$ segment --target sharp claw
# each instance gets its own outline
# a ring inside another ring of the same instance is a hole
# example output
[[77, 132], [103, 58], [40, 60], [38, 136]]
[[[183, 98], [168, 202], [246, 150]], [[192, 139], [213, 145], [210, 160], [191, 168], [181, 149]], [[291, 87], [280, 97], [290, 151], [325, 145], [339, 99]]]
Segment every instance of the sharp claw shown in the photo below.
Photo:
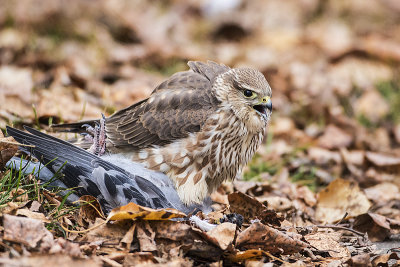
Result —
[[82, 123], [81, 128], [93, 128], [91, 125], [87, 124], [83, 124]]

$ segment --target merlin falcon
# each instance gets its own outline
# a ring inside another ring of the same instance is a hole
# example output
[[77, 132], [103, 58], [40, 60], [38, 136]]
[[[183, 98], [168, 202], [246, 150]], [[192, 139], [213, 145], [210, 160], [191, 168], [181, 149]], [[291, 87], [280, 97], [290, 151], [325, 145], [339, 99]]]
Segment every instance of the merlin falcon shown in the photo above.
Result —
[[[147, 168], [165, 173], [173, 182], [180, 198], [186, 204], [201, 203], [205, 198], [219, 187], [224, 180], [233, 179], [241, 174], [241, 170], [253, 156], [261, 143], [272, 112], [271, 89], [263, 74], [253, 68], [230, 68], [224, 65], [209, 61], [207, 63], [188, 61], [190, 70], [176, 73], [156, 87], [148, 98], [119, 111], [104, 120], [105, 146], [110, 153], [124, 154], [132, 160], [141, 163]], [[61, 131], [82, 132], [82, 125], [94, 125], [95, 120], [54, 126]]]

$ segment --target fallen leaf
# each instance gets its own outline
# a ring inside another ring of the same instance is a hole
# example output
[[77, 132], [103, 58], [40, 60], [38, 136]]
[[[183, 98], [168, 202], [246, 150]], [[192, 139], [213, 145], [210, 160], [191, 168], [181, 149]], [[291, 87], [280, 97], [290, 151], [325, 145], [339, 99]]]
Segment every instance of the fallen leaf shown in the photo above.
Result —
[[400, 157], [383, 154], [374, 152], [367, 151], [365, 154], [366, 159], [373, 164], [379, 167], [383, 167], [400, 166]]
[[[0, 67], [0, 95], [3, 94], [6, 96], [16, 96], [20, 99], [25, 103], [28, 104], [32, 103], [32, 95], [31, 91], [33, 87], [32, 73], [31, 69], [27, 68], [17, 68], [13, 66], [9, 66], [5, 65]], [[6, 105], [5, 108], [8, 108], [7, 103], [1, 103]]]
[[13, 137], [4, 137], [1, 130], [0, 131], [0, 171], [4, 167], [9, 160], [13, 157], [18, 150], [18, 144], [14, 139]]
[[370, 122], [376, 123], [388, 114], [390, 107], [386, 101], [381, 94], [380, 94], [375, 90], [368, 90], [355, 102], [354, 107], [355, 112], [357, 116], [365, 116]]
[[80, 207], [78, 216], [82, 219], [92, 223], [94, 222], [96, 218], [104, 218], [104, 215], [98, 201], [95, 197], [88, 195], [84, 195], [79, 198]]
[[95, 228], [85, 234], [81, 239], [81, 241], [92, 242], [98, 242], [119, 244], [119, 243], [126, 233], [131, 227], [131, 222], [126, 221], [118, 222], [113, 224], [109, 223], [105, 224], [105, 220], [101, 219], [102, 218], [97, 218], [94, 224], [89, 226], [90, 229], [92, 227]]
[[19, 215], [27, 217], [33, 219], [39, 220], [45, 223], [50, 223], [51, 221], [45, 217], [46, 216], [42, 213], [37, 212], [33, 212], [28, 209], [18, 209], [16, 213], [16, 215]]
[[260, 197], [256, 197], [257, 200], [262, 203], [267, 203], [267, 204], [270, 209], [271, 210], [278, 211], [286, 211], [292, 208], [293, 206], [293, 202], [287, 198], [286, 197], [276, 196], [264, 196]]
[[312, 192], [309, 187], [305, 186], [302, 186], [297, 188], [297, 192], [298, 196], [296, 196], [300, 199], [303, 199], [306, 204], [311, 207], [315, 206], [317, 202], [317, 200], [315, 196], [315, 193]]
[[365, 152], [360, 150], [352, 150], [350, 151], [346, 149], [342, 148], [340, 151], [342, 157], [346, 164], [352, 164], [360, 166], [360, 165], [364, 164], [365, 158]]
[[[385, 60], [391, 60], [400, 61], [400, 47], [399, 43], [395, 41], [388, 38], [374, 34], [361, 39], [358, 45], [358, 49], [365, 51], [369, 54], [376, 56]], [[393, 1], [396, 2], [398, 1]]]
[[95, 267], [99, 267], [103, 266], [102, 262], [95, 258], [79, 259], [73, 258], [72, 256], [60, 254], [54, 255], [41, 254], [43, 255], [34, 255], [29, 257], [25, 256], [20, 258], [6, 259], [2, 263], [9, 266], [50, 266], [65, 267], [76, 266]]
[[384, 216], [373, 213], [366, 213], [356, 217], [355, 219], [353, 228], [358, 231], [368, 234], [369, 239], [374, 242], [378, 241], [382, 241], [390, 235], [391, 226], [390, 225], [390, 221]]
[[209, 258], [219, 257], [222, 252], [215, 245], [209, 244], [202, 240], [200, 236], [200, 230], [195, 230], [190, 226], [186, 224], [181, 222], [171, 221], [148, 221], [155, 234], [155, 240], [158, 248], [162, 248], [165, 253], [171, 257], [175, 257], [183, 254], [192, 253], [204, 258], [211, 257]]
[[276, 135], [287, 135], [294, 131], [296, 127], [294, 122], [291, 118], [285, 117], [280, 117], [280, 119], [273, 122], [271, 129], [275, 136]]
[[149, 222], [153, 229], [156, 229], [156, 238], [159, 239], [167, 239], [173, 241], [179, 241], [184, 239], [188, 239], [189, 240], [194, 237], [193, 228], [188, 225], [183, 223], [171, 221], [149, 221]]
[[344, 180], [339, 178], [330, 183], [327, 187], [318, 194], [318, 199], [315, 217], [317, 220], [328, 223], [332, 223], [343, 218], [344, 215], [347, 211], [349, 217], [353, 217], [367, 212], [371, 206], [371, 204], [355, 182]]
[[370, 266], [370, 255], [367, 253], [364, 254], [356, 255], [352, 257], [347, 261], [345, 262], [350, 266], [355, 267], [359, 267]]
[[342, 234], [337, 232], [323, 232], [319, 231], [319, 232], [308, 234], [304, 236], [305, 240], [312, 246], [320, 250], [324, 251], [328, 251], [332, 258], [339, 258], [345, 260], [351, 256], [350, 251], [344, 246], [340, 243], [340, 239]]
[[[385, 254], [376, 256], [371, 262], [373, 266], [389, 266], [389, 260], [400, 260], [400, 258], [397, 253], [393, 252], [391, 253]], [[397, 265], [399, 264], [399, 261], [397, 261]], [[391, 266], [395, 266], [396, 264], [394, 265]]]
[[340, 164], [342, 161], [341, 157], [339, 152], [335, 152], [325, 149], [318, 147], [312, 147], [308, 149], [308, 155], [310, 159], [314, 161], [318, 164], [320, 165], [332, 163]]
[[56, 87], [49, 90], [42, 90], [38, 92], [39, 103], [36, 106], [36, 112], [39, 117], [47, 118], [52, 117], [60, 118], [65, 121], [74, 121], [90, 119], [98, 119], [103, 111], [102, 109], [92, 103], [86, 92], [79, 88], [72, 88], [69, 90], [65, 90], [65, 88], [60, 86], [61, 87]]
[[27, 202], [29, 199], [27, 192], [24, 189], [20, 188], [14, 188], [9, 192], [10, 198], [11, 198], [15, 201], [20, 202]]
[[4, 240], [10, 241], [24, 244], [30, 248], [36, 248], [40, 241], [40, 249], [43, 250], [50, 249], [54, 243], [53, 236], [44, 226], [42, 221], [34, 219], [23, 217], [14, 216], [6, 214], [3, 216]]
[[264, 223], [270, 223], [274, 225], [280, 225], [280, 220], [276, 214], [273, 210], [268, 210], [267, 207], [256, 199], [240, 192], [236, 192], [228, 195], [228, 198], [231, 212], [240, 214], [244, 217], [245, 221], [249, 221], [252, 219], [260, 219]]
[[237, 251], [236, 254], [232, 255], [229, 255], [228, 258], [231, 262], [242, 262], [246, 260], [258, 260], [264, 257], [271, 257], [271, 254], [265, 251], [258, 249], [248, 249], [250, 250], [242, 251]]
[[136, 252], [134, 253], [130, 253], [125, 256], [124, 261], [124, 266], [136, 266], [139, 264], [146, 264], [159, 263], [151, 252]]
[[260, 223], [261, 222], [255, 222], [249, 227], [238, 235], [236, 242], [236, 247], [240, 249], [259, 249], [267, 251], [271, 253], [275, 253], [292, 254], [300, 251], [308, 246], [308, 244], [300, 240], [295, 239], [285, 233]]
[[314, 42], [319, 46], [331, 57], [337, 57], [342, 54], [348, 51], [353, 47], [353, 43], [354, 39], [353, 33], [348, 24], [340, 20], [327, 17], [325, 19], [321, 19], [317, 20], [307, 27], [306, 36]]
[[127, 249], [130, 250], [131, 245], [134, 238], [134, 233], [136, 228], [136, 224], [133, 224], [130, 228], [125, 234], [123, 238], [121, 239], [120, 243], [122, 247]]
[[182, 218], [187, 215], [175, 209], [170, 208], [160, 209], [156, 210], [148, 207], [143, 207], [134, 203], [128, 203], [127, 205], [115, 208], [111, 211], [107, 218], [107, 221], [114, 220], [134, 219], [153, 220], [168, 220], [174, 218]]
[[327, 126], [324, 133], [318, 140], [318, 144], [322, 147], [329, 149], [335, 149], [344, 147], [348, 147], [351, 144], [353, 140], [352, 136], [335, 126], [331, 124]]
[[69, 255], [75, 258], [79, 258], [82, 257], [80, 247], [78, 243], [74, 243], [63, 238], [58, 238], [50, 249], [49, 252], [51, 254], [59, 254], [61, 253]]
[[364, 189], [365, 193], [368, 198], [376, 203], [386, 203], [391, 200], [394, 199], [399, 199], [400, 197], [399, 193], [399, 189], [395, 184], [387, 182], [383, 182], [371, 187]]
[[226, 222], [219, 225], [206, 233], [206, 234], [213, 243], [218, 246], [223, 250], [226, 250], [232, 243], [234, 239], [236, 231], [236, 225], [231, 223]]
[[332, 80], [329, 82], [334, 83], [334, 87], [337, 87], [343, 95], [348, 96], [354, 87], [360, 88], [366, 90], [374, 88], [376, 84], [382, 81], [387, 81], [393, 79], [393, 70], [387, 65], [379, 61], [352, 56], [348, 56], [333, 65], [331, 65], [328, 71], [328, 75]]
[[156, 234], [155, 233], [147, 221], [141, 221], [137, 223], [136, 228], [136, 236], [139, 242], [140, 250], [140, 251], [145, 252], [152, 252], [157, 251], [157, 247], [154, 239]]

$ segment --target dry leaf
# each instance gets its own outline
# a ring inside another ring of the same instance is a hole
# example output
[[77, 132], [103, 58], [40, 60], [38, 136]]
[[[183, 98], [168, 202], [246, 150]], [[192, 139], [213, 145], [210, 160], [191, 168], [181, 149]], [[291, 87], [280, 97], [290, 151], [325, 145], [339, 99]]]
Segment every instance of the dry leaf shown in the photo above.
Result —
[[88, 195], [84, 195], [79, 198], [80, 207], [78, 216], [82, 219], [92, 223], [94, 222], [96, 218], [104, 218], [104, 214], [103, 213], [100, 205], [98, 201], [95, 197]]
[[187, 215], [175, 209], [170, 208], [162, 209], [155, 210], [147, 207], [143, 207], [134, 203], [128, 203], [127, 205], [115, 208], [111, 211], [107, 218], [107, 221], [112, 220], [136, 219], [151, 220], [168, 220], [172, 218], [182, 218]]
[[134, 233], [136, 228], [136, 224], [133, 224], [130, 228], [125, 234], [121, 241], [120, 242], [121, 246], [129, 250], [130, 250], [131, 245], [134, 238]]
[[236, 192], [228, 195], [228, 198], [231, 212], [240, 214], [244, 217], [245, 221], [249, 221], [252, 219], [260, 219], [264, 223], [270, 223], [274, 225], [280, 225], [280, 220], [276, 214], [274, 210], [268, 210], [267, 207], [256, 199], [244, 194], [240, 192]]
[[389, 260], [393, 260], [391, 259], [397, 260], [396, 264], [394, 264], [394, 266], [399, 264], [400, 262], [400, 258], [397, 253], [393, 252], [392, 253], [384, 254], [385, 255], [380, 255], [376, 257], [372, 260], [372, 264], [374, 267], [377, 266], [389, 266]]
[[59, 254], [55, 255], [50, 255], [44, 254], [42, 255], [34, 255], [29, 257], [25, 256], [20, 258], [6, 259], [2, 260], [2, 263], [9, 266], [50, 266], [65, 267], [76, 266], [95, 267], [99, 267], [103, 266], [102, 262], [95, 258], [93, 259], [78, 259], [68, 255]]
[[318, 200], [315, 217], [317, 220], [328, 223], [332, 223], [343, 218], [344, 214], [347, 212], [349, 217], [353, 217], [367, 212], [371, 205], [364, 193], [363, 193], [355, 182], [340, 179], [336, 179], [328, 185], [328, 187], [321, 191], [318, 195]]
[[306, 204], [311, 207], [315, 206], [317, 202], [315, 195], [310, 189], [310, 188], [306, 186], [302, 186], [298, 188], [297, 187], [297, 192], [298, 196], [296, 196], [300, 199], [303, 199]]
[[157, 251], [157, 247], [154, 238], [155, 240], [155, 233], [147, 221], [142, 221], [137, 223], [136, 228], [136, 236], [139, 242], [140, 247], [140, 251], [145, 252], [152, 252]]
[[33, 219], [39, 220], [45, 223], [50, 223], [51, 221], [45, 217], [46, 216], [42, 213], [30, 211], [29, 209], [18, 209], [16, 213], [16, 215], [19, 215], [27, 217]]
[[156, 232], [157, 238], [169, 239], [173, 241], [177, 241], [185, 237], [189, 236], [192, 229], [190, 226], [179, 222], [165, 221], [167, 222], [158, 221], [160, 222], [154, 221], [153, 220], [150, 224], [158, 230]]
[[235, 254], [233, 255], [229, 255], [228, 258], [231, 262], [242, 262], [246, 260], [258, 260], [264, 257], [270, 257], [271, 254], [265, 251], [258, 249], [248, 249], [250, 250], [243, 251], [239, 251]]
[[219, 246], [222, 250], [226, 250], [232, 243], [234, 239], [236, 231], [236, 225], [231, 223], [226, 222], [219, 225], [206, 233], [206, 234], [211, 242], [212, 241], [215, 245]]
[[318, 139], [318, 144], [322, 147], [329, 149], [335, 149], [349, 146], [353, 140], [352, 136], [346, 133], [337, 127], [333, 125], [328, 125], [325, 130], [324, 134]]
[[5, 166], [7, 162], [11, 159], [18, 150], [18, 146], [16, 141], [15, 141], [13, 137], [4, 137], [1, 130], [0, 131], [0, 171]]
[[267, 251], [271, 253], [277, 253], [290, 254], [298, 252], [307, 247], [309, 245], [300, 240], [294, 239], [290, 236], [283, 232], [281, 232], [268, 226], [262, 224], [258, 222], [255, 222], [249, 227], [238, 235], [236, 242], [236, 247], [242, 249], [259, 249]]
[[260, 197], [256, 197], [257, 200], [262, 203], [266, 203], [270, 209], [278, 212], [281, 211], [286, 211], [292, 208], [293, 208], [293, 202], [287, 198], [286, 197], [276, 196], [262, 196]]
[[94, 228], [81, 238], [83, 242], [84, 241], [91, 242], [96, 242], [109, 243], [118, 244], [125, 235], [127, 231], [131, 228], [131, 222], [127, 222], [115, 223], [113, 224], [109, 223], [105, 224], [103, 219], [97, 218], [94, 224], [89, 226], [89, 228], [93, 227]]
[[[25, 68], [17, 68], [13, 66], [0, 66], [0, 100], [2, 95], [9, 96], [15, 96], [22, 100], [24, 103], [29, 105], [32, 101], [32, 95], [31, 91], [33, 87], [32, 74], [31, 69]], [[7, 101], [2, 102], [3, 108], [13, 108], [8, 105]], [[13, 111], [13, 109], [10, 110]]]
[[131, 253], [126, 255], [124, 259], [124, 266], [136, 266], [140, 264], [147, 264], [158, 263], [158, 262], [152, 253], [148, 252], [134, 252], [136, 253]]
[[376, 203], [386, 203], [391, 200], [394, 199], [400, 199], [399, 190], [399, 189], [395, 184], [386, 182], [384, 182], [374, 186], [364, 189], [365, 193], [368, 198]]
[[353, 228], [361, 232], [367, 233], [370, 240], [374, 242], [377, 241], [382, 241], [390, 235], [391, 225], [390, 227], [390, 222], [386, 217], [373, 213], [366, 213], [356, 217]]
[[10, 192], [9, 194], [12, 199], [17, 202], [27, 202], [29, 199], [27, 192], [24, 189], [20, 188], [13, 188]]
[[369, 90], [364, 93], [358, 101], [356, 101], [354, 109], [358, 116], [365, 116], [370, 122], [376, 123], [388, 114], [390, 107], [386, 101], [381, 94], [374, 90]]
[[350, 266], [355, 267], [359, 267], [370, 266], [370, 255], [367, 253], [364, 254], [356, 255], [350, 258], [346, 263]]
[[[372, 35], [365, 38], [361, 39], [358, 44], [358, 48], [370, 54], [386, 60], [388, 59], [398, 61], [400, 61], [400, 47], [399, 43], [391, 40], [382, 36], [376, 35]], [[398, 1], [393, 1], [396, 2]]]
[[325, 251], [329, 251], [330, 257], [339, 258], [345, 260], [351, 256], [350, 251], [340, 243], [340, 239], [342, 234], [338, 232], [317, 232], [315, 233], [308, 234], [304, 236], [305, 240], [312, 246], [320, 250]]
[[366, 159], [373, 164], [379, 167], [383, 167], [400, 166], [400, 157], [392, 156], [379, 153], [371, 152], [369, 151], [365, 153], [365, 155]]
[[20, 243], [24, 244], [30, 248], [36, 248], [40, 242], [40, 249], [43, 250], [50, 249], [54, 243], [53, 236], [44, 226], [42, 221], [34, 219], [9, 215], [5, 214], [3, 217], [4, 235], [4, 240]]
[[339, 153], [340, 152], [335, 152], [325, 149], [318, 147], [312, 147], [308, 149], [308, 155], [310, 159], [321, 165], [324, 164], [333, 163], [340, 164], [342, 161], [341, 157]]

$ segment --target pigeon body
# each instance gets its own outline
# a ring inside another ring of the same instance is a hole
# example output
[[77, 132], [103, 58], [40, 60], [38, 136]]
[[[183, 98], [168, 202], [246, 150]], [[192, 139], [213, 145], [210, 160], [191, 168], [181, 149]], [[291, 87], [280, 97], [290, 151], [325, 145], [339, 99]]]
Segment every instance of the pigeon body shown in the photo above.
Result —
[[[7, 133], [22, 144], [26, 144], [36, 146], [32, 148], [20, 147], [26, 152], [30, 152], [40, 161], [41, 165], [33, 163], [26, 170], [31, 171], [35, 168], [40, 179], [47, 181], [53, 177], [55, 173], [60, 173], [60, 182], [55, 185], [73, 189], [77, 192], [73, 199], [83, 195], [91, 195], [97, 198], [106, 214], [112, 209], [133, 202], [140, 205], [156, 209], [161, 208], [174, 208], [186, 213], [199, 209], [206, 212], [210, 211], [209, 202], [205, 202], [200, 205], [185, 205], [180, 199], [171, 181], [165, 174], [147, 169], [141, 165], [118, 155], [111, 155], [101, 158], [67, 142], [27, 127], [27, 133], [7, 126]], [[17, 158], [8, 165], [21, 166]], [[43, 170], [38, 172], [39, 168]]]

